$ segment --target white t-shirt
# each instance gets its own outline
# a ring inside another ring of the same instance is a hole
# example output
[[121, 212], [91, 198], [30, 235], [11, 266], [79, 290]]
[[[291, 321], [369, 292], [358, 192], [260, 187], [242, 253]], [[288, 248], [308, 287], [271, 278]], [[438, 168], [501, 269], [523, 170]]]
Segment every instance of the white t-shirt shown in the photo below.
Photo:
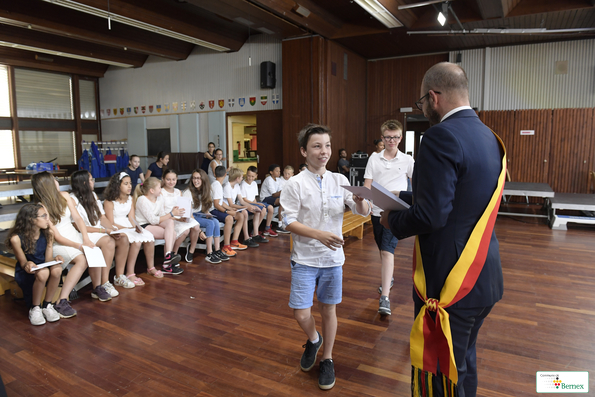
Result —
[[[189, 189], [187, 189], [183, 191], [182, 196], [183, 197], [190, 199], [192, 207], [192, 211], [193, 213], [197, 213], [201, 212], [201, 203], [195, 203], [191, 192]], [[199, 207], [195, 208], [195, 204], [199, 205], [197, 206]]]
[[[343, 175], [326, 171], [322, 178], [306, 169], [290, 179], [281, 193], [280, 203], [283, 208], [283, 224], [286, 226], [296, 221], [304, 225], [318, 230], [331, 232], [340, 237], [342, 236], [342, 228], [345, 204], [349, 206], [354, 214], [358, 214], [352, 193], [340, 186], [349, 184], [347, 178]], [[302, 265], [320, 268], [327, 267], [342, 266], [345, 260], [342, 246], [333, 251], [328, 248], [318, 240], [292, 233], [293, 245], [291, 260]], [[365, 216], [369, 214], [359, 214]]]
[[250, 184], [249, 185], [246, 181], [242, 181], [240, 185], [240, 193], [243, 198], [248, 200], [254, 202], [258, 193], [258, 185], [254, 181]]
[[[374, 153], [369, 157], [364, 174], [364, 179], [371, 179], [390, 191], [407, 191], [407, 177], [412, 178], [414, 167], [414, 161], [412, 157], [398, 150], [394, 159], [389, 160], [384, 157], [385, 149], [379, 153]], [[372, 213], [375, 216], [380, 216], [382, 209], [374, 205]]]
[[221, 205], [224, 197], [223, 191], [223, 187], [219, 181], [215, 180], [211, 185], [211, 195], [213, 200], [213, 204], [210, 210], [208, 211], [212, 211], [215, 207], [215, 202], [217, 202], [217, 204]]
[[233, 189], [229, 183], [224, 183], [222, 188], [223, 190], [223, 196], [224, 200], [222, 201], [226, 204], [229, 204], [229, 200], [230, 198], [232, 203], [235, 203], [235, 197], [233, 193]]
[[231, 195], [232, 193], [232, 200], [234, 204], [241, 205], [239, 202], [238, 196], [242, 196], [241, 191], [240, 184], [238, 184], [236, 183], [232, 190]]
[[282, 190], [287, 182], [289, 181], [282, 176], [278, 178], [277, 179], [278, 190]]
[[280, 178], [277, 178], [277, 180], [273, 179], [273, 177], [269, 176], [268, 177], [267, 176], [262, 184], [260, 197], [262, 201], [263, 200], [268, 197], [272, 196], [273, 194], [278, 192], [280, 190], [278, 182]]

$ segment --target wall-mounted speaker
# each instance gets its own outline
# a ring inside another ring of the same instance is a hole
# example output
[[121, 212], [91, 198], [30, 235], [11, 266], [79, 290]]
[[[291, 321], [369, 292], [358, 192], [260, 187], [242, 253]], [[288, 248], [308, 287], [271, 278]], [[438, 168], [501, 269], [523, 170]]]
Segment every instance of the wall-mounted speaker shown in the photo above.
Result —
[[274, 89], [276, 85], [276, 67], [275, 63], [269, 61], [265, 61], [260, 64], [260, 88], [270, 88]]

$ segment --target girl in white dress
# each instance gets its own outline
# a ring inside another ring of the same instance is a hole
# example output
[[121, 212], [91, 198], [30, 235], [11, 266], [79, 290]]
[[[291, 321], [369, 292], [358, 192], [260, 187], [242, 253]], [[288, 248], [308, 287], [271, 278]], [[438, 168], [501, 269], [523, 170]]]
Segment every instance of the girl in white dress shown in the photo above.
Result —
[[74, 172], [71, 176], [71, 190], [70, 195], [74, 202], [77, 210], [85, 224], [90, 240], [101, 249], [107, 266], [101, 269], [101, 281], [102, 285], [113, 298], [120, 294], [109, 281], [109, 275], [115, 254], [116, 262], [116, 271], [123, 271], [128, 253], [129, 245], [126, 235], [117, 234], [109, 235], [115, 230], [112, 223], [105, 216], [103, 206], [94, 192], [94, 185], [95, 181], [91, 174], [86, 170], [81, 170]]
[[[68, 301], [68, 296], [73, 289], [88, 266], [87, 261], [82, 251], [83, 245], [93, 248], [94, 244], [88, 237], [86, 227], [76, 209], [73, 201], [66, 192], [60, 192], [57, 180], [49, 172], [41, 172], [32, 176], [31, 181], [36, 201], [44, 205], [50, 218], [50, 227], [54, 237], [53, 251], [55, 255], [59, 255], [63, 258], [62, 269], [71, 263], [73, 264], [64, 280], [61, 292], [55, 307], [62, 318], [70, 318], [77, 314]], [[88, 272], [91, 277], [93, 286], [92, 297], [104, 301], [111, 300], [111, 296], [101, 285], [101, 268], [89, 268]], [[73, 220], [79, 229], [80, 233], [73, 227]]]
[[[187, 248], [185, 262], [192, 263], [196, 244], [199, 237], [205, 241], [206, 235], [201, 231], [199, 223], [193, 218], [192, 214], [184, 214], [182, 218], [178, 219], [174, 219], [174, 224], [176, 235], [176, 239], [173, 250], [176, 254], [182, 243], [190, 232], [190, 243]], [[162, 180], [164, 184], [161, 194], [164, 199], [165, 212], [170, 212], [177, 204], [178, 198], [182, 196], [181, 191], [175, 187], [177, 183], [177, 171], [170, 169], [164, 171]]]
[[174, 222], [174, 217], [183, 215], [183, 211], [176, 206], [171, 211], [167, 212], [165, 210], [163, 197], [161, 195], [161, 181], [153, 177], [148, 177], [143, 184], [137, 186], [134, 193], [133, 202], [135, 206], [135, 220], [141, 227], [152, 233], [155, 238], [165, 240], [164, 258], [162, 272], [163, 274], [178, 275], [184, 272], [182, 268], [175, 266], [180, 262], [181, 256], [172, 251], [176, 238]]
[[145, 285], [144, 281], [140, 277], [136, 277], [135, 270], [136, 261], [142, 244], [147, 264], [147, 272], [158, 279], [163, 277], [162, 271], [156, 269], [154, 265], [154, 236], [149, 232], [136, 224], [135, 215], [135, 210], [132, 197], [130, 195], [132, 191], [132, 182], [130, 176], [124, 172], [112, 176], [107, 187], [104, 192], [104, 207], [107, 219], [111, 222], [127, 236], [130, 246], [128, 253], [126, 269], [126, 275], [124, 275], [124, 269], [120, 270], [116, 269], [116, 274], [114, 280], [115, 285], [123, 285], [130, 281], [137, 286]]

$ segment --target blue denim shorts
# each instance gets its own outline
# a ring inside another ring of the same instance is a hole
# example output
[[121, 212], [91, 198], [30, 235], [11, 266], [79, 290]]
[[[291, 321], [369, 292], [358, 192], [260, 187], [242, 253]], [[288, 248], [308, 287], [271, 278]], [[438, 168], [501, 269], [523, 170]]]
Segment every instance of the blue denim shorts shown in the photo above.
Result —
[[297, 264], [291, 261], [291, 289], [289, 302], [289, 306], [293, 309], [306, 309], [312, 307], [313, 303], [313, 296], [316, 289], [317, 301], [326, 304], [339, 304], [342, 300], [342, 266], [338, 266], [325, 268], [319, 268]]
[[386, 229], [380, 222], [380, 217], [371, 216], [371, 221], [372, 219], [374, 237], [377, 245], [380, 251], [385, 251], [394, 254], [394, 252], [398, 242], [397, 238], [393, 235], [390, 229]]

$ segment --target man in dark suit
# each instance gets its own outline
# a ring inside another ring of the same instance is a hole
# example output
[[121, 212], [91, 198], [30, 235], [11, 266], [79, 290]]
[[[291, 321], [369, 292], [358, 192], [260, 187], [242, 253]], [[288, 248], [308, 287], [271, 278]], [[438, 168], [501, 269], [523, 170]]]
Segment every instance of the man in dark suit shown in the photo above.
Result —
[[[411, 236], [418, 236], [417, 267], [425, 278], [419, 277], [414, 287], [415, 316], [423, 309], [421, 318], [436, 320], [438, 306], [445, 310], [438, 313], [439, 321], [446, 321], [450, 325], [453, 347], [449, 357], [454, 357], [451, 374], [446, 376], [458, 390], [458, 397], [474, 397], [477, 389], [476, 340], [479, 329], [495, 303], [501, 299], [503, 292], [503, 281], [498, 244], [492, 223], [485, 228], [480, 248], [468, 248], [476, 259], [467, 264], [468, 273], [449, 276], [455, 264], [465, 266], [466, 255], [461, 256], [464, 249], [473, 245], [471, 235], [476, 226], [483, 227], [481, 220], [496, 205], [495, 211], [489, 213], [495, 221], [502, 185], [503, 149], [497, 137], [482, 123], [469, 105], [467, 77], [463, 69], [455, 64], [445, 62], [435, 65], [426, 72], [421, 87], [421, 98], [416, 104], [429, 120], [432, 127], [425, 132], [419, 151], [412, 180], [412, 197], [405, 192], [400, 195], [401, 199], [413, 201], [409, 210], [382, 214], [382, 221], [399, 240]], [[432, 348], [425, 338], [426, 344], [421, 344], [424, 357], [428, 350], [434, 350], [433, 368], [427, 368], [424, 360], [424, 371], [439, 374], [433, 378], [435, 395], [443, 395], [440, 375], [448, 373], [450, 363], [440, 351], [440, 346]], [[452, 286], [445, 287], [447, 276], [450, 281], [460, 281], [463, 285], [456, 295], [457, 299], [446, 302], [446, 290]], [[412, 333], [412, 364], [415, 368], [414, 345]]]

